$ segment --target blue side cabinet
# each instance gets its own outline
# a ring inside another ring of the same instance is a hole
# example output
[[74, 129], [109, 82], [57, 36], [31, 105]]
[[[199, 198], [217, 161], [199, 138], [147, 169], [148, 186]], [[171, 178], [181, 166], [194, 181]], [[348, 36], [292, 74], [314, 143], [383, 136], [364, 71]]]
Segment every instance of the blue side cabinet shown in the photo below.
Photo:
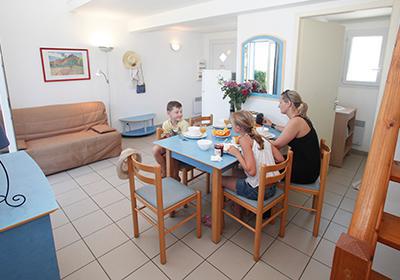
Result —
[[[6, 168], [9, 178], [9, 193], [7, 200], [11, 204], [16, 204], [12, 200], [13, 195], [22, 194], [26, 197], [26, 202], [19, 207], [10, 207], [4, 201], [0, 203], [0, 279], [14, 280], [34, 280], [32, 279], [51, 280], [60, 279], [50, 219], [49, 214], [58, 208], [53, 192], [45, 176], [39, 167], [26, 152], [19, 152], [0, 155], [0, 160]], [[5, 195], [6, 189], [6, 176], [4, 170], [0, 167], [0, 195]]]

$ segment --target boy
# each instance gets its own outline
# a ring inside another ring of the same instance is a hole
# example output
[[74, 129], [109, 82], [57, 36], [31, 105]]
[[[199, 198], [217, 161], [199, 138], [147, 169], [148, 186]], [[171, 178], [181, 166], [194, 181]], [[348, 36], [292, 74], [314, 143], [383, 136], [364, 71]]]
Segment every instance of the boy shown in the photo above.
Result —
[[[165, 121], [162, 125], [162, 129], [164, 130], [163, 137], [164, 138], [170, 137], [181, 133], [187, 131], [189, 124], [183, 118], [183, 113], [182, 104], [177, 101], [170, 101], [167, 105], [167, 114], [169, 119]], [[166, 150], [160, 146], [156, 145], [153, 148], [153, 155], [157, 162], [160, 164], [162, 172], [162, 177], [166, 177], [166, 160], [164, 155]], [[179, 181], [178, 171], [179, 172], [177, 167], [174, 168], [175, 174], [172, 176]]]

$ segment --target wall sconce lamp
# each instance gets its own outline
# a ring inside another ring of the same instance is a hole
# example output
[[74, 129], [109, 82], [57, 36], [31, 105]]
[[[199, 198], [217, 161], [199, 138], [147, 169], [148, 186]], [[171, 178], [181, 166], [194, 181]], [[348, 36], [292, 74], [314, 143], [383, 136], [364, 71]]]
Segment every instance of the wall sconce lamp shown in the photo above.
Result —
[[114, 48], [113, 47], [99, 46], [99, 49], [104, 52], [106, 53], [111, 52]]
[[170, 46], [172, 50], [177, 52], [178, 51], [180, 50], [181, 46], [179, 42], [177, 41], [171, 41], [170, 44]]
[[96, 72], [96, 76], [98, 77], [103, 76], [107, 84], [109, 84], [109, 80], [106, 74], [100, 69]]

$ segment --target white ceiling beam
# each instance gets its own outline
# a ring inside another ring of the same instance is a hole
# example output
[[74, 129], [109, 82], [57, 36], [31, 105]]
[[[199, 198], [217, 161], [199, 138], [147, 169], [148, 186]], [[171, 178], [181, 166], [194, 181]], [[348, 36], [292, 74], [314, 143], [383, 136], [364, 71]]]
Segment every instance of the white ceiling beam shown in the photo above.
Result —
[[147, 30], [184, 22], [220, 16], [237, 14], [276, 7], [309, 2], [310, 3], [329, 1], [333, 0], [251, 0], [244, 1], [238, 0], [218, 0], [216, 1], [211, 1], [182, 8], [172, 10], [150, 16], [129, 20], [128, 24], [128, 28], [130, 32]]
[[94, 0], [68, 0], [67, 3], [68, 8], [69, 12], [73, 12], [80, 7]]

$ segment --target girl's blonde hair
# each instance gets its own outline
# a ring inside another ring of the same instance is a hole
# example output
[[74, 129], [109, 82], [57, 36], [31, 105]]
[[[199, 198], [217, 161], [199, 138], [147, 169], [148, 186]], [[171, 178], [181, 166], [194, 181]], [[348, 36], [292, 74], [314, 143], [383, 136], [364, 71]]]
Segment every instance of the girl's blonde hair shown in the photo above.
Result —
[[253, 116], [250, 112], [246, 111], [238, 111], [231, 114], [231, 120], [232, 124], [239, 127], [246, 133], [255, 141], [257, 142], [259, 146], [259, 150], [263, 150], [264, 148], [264, 141], [262, 137], [256, 130], [256, 124], [255, 120]]
[[303, 102], [301, 97], [299, 93], [295, 91], [291, 90], [285, 90], [281, 95], [282, 99], [287, 103], [290, 101], [298, 111], [300, 116], [305, 117], [303, 118], [308, 118], [307, 115], [308, 105], [304, 102]]

